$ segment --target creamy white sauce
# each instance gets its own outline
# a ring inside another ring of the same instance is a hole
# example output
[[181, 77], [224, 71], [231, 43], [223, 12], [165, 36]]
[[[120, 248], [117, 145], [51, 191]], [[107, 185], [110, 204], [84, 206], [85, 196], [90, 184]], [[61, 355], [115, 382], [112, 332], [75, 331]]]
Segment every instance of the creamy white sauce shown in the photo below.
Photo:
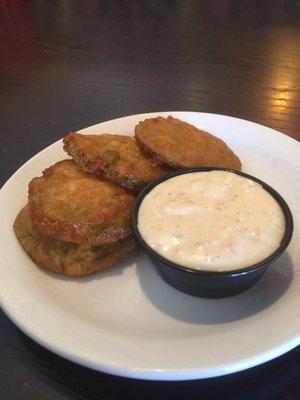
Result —
[[140, 206], [138, 216], [138, 228], [145, 242], [158, 253], [167, 259], [180, 265], [200, 270], [223, 271], [243, 268], [263, 260], [270, 255], [279, 247], [285, 228], [284, 214], [276, 201], [259, 183], [233, 173], [222, 171], [211, 171], [190, 173], [179, 175], [159, 184], [145, 196]]

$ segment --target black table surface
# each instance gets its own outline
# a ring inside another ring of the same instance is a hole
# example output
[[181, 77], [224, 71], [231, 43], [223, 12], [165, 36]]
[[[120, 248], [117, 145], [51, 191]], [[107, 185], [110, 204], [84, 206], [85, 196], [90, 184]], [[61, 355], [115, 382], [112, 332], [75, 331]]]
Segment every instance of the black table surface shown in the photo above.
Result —
[[[33, 155], [71, 130], [75, 130], [103, 121], [127, 115], [155, 111], [171, 110], [202, 111], [229, 115], [254, 121], [274, 128], [296, 139], [300, 140], [300, 2], [296, 0], [273, 1], [221, 0], [202, 1], [156, 0], [133, 1], [59, 0], [1, 0], [0, 5], [0, 181], [2, 185], [12, 173]], [[291, 400], [300, 398], [300, 353], [298, 348], [266, 364], [238, 373], [213, 379], [182, 382], [149, 382], [116, 377], [90, 370], [67, 361], [39, 346], [17, 329], [1, 310], [0, 317], [0, 400], [126, 399], [206, 398], [211, 399], [280, 399]]]

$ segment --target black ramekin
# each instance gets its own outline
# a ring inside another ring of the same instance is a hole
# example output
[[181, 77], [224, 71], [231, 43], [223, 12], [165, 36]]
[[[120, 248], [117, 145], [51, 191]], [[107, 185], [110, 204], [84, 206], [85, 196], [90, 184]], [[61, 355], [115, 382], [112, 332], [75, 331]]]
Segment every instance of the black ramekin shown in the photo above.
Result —
[[[251, 287], [263, 274], [269, 265], [277, 259], [284, 251], [287, 247], [291, 239], [293, 231], [293, 220], [291, 212], [284, 199], [272, 188], [267, 184], [257, 178], [242, 172], [224, 168], [207, 167], [205, 168], [191, 168], [178, 170], [161, 177], [147, 185], [139, 194], [134, 204], [132, 212], [132, 224], [133, 230], [138, 240], [149, 255], [162, 278], [168, 283], [177, 289], [181, 291], [195, 296], [211, 298], [216, 298], [229, 296], [237, 294]], [[156, 252], [145, 242], [138, 229], [138, 214], [140, 205], [147, 194], [157, 185], [173, 177], [188, 173], [209, 171], [220, 170], [234, 173], [257, 182], [277, 201], [283, 212], [285, 220], [285, 231], [279, 247], [268, 257], [260, 262], [238, 270], [218, 272], [213, 272], [201, 270], [197, 270], [182, 266], [166, 259]]]

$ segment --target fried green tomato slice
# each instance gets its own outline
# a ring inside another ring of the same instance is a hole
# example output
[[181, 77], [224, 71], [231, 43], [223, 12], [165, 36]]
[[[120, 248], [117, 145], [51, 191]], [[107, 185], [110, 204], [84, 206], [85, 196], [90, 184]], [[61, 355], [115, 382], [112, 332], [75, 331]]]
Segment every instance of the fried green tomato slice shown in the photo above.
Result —
[[41, 267], [56, 273], [64, 275], [77, 277], [87, 275], [113, 267], [128, 256], [134, 250], [135, 244], [135, 239], [131, 236], [113, 244], [103, 245], [94, 247], [59, 241], [40, 234], [33, 228], [28, 205], [19, 212], [14, 223], [14, 231], [23, 249], [28, 253], [35, 263]]
[[229, 168], [237, 170], [241, 170], [241, 163], [239, 159], [229, 147], [220, 139], [187, 123], [168, 115], [168, 118], [159, 117], [147, 119], [139, 123], [135, 128], [135, 138], [137, 142], [144, 151], [150, 154], [158, 160], [171, 166], [179, 168], [190, 167], [216, 167]]
[[112, 181], [120, 185], [138, 192], [150, 182], [163, 175], [169, 172], [170, 168], [160, 166], [156, 163], [148, 156], [143, 153], [132, 137], [113, 134], [89, 135], [84, 135], [76, 133], [70, 133], [63, 139], [64, 149], [84, 171], [100, 176], [103, 176]]
[[113, 243], [128, 236], [132, 233], [130, 221], [131, 210], [135, 197], [132, 193], [113, 183], [96, 177], [86, 173], [77, 166], [73, 160], [62, 160], [44, 171], [42, 176], [32, 180], [29, 185], [29, 201], [31, 217], [35, 228], [41, 234], [63, 241], [94, 246], [107, 243]]

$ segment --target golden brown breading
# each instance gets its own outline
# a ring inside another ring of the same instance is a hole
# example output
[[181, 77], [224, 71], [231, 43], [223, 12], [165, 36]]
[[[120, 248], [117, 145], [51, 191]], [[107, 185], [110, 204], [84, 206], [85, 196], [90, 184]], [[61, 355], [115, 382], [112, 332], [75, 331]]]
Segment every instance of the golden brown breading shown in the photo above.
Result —
[[147, 152], [160, 161], [174, 167], [220, 167], [241, 170], [241, 163], [239, 159], [227, 145], [220, 139], [187, 123], [170, 116], [166, 118], [160, 117], [147, 119], [139, 123], [135, 128], [135, 139], [142, 149]]
[[65, 160], [57, 163], [43, 172], [43, 176], [33, 179], [29, 185], [29, 201], [31, 217], [35, 228], [39, 233], [59, 240], [94, 246], [106, 243], [113, 243], [130, 235], [131, 233], [130, 215], [135, 196], [123, 188], [110, 182], [101, 180], [84, 172], [76, 166], [73, 160]]
[[113, 134], [91, 135], [84, 135], [76, 133], [70, 133], [63, 139], [64, 145], [64, 149], [84, 171], [100, 176], [104, 176], [108, 179], [127, 188], [139, 191], [151, 181], [169, 172], [170, 168], [159, 166], [142, 152], [132, 137]]
[[56, 273], [71, 276], [83, 276], [110, 268], [117, 264], [126, 257], [134, 250], [135, 242], [133, 235], [113, 244], [99, 246], [95, 247], [78, 245], [78, 244], [59, 241], [46, 236], [41, 235], [33, 228], [28, 205], [19, 212], [14, 223], [14, 229], [17, 237], [23, 248], [39, 266]]

